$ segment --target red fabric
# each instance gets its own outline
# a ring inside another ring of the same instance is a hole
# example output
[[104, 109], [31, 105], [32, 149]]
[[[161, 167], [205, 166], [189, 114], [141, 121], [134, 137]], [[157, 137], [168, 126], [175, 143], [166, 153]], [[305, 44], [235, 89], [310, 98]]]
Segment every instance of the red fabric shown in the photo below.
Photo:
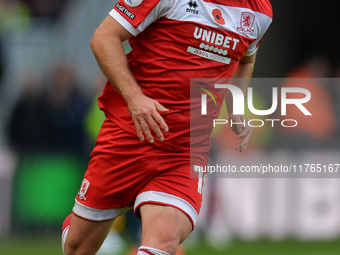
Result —
[[[118, 0], [118, 4], [122, 6], [132, 13], [136, 17], [133, 19], [126, 18], [136, 29], [140, 23], [145, 19], [152, 10], [160, 1], [161, 0], [144, 0], [141, 5], [140, 5], [136, 7], [132, 7], [125, 4], [124, 0], [120, 0], [119, 2]], [[117, 7], [117, 3], [114, 7], [114, 9], [121, 13]], [[124, 14], [121, 15], [124, 16]]]
[[[190, 78], [224, 77], [229, 78], [238, 67], [238, 62], [254, 40], [232, 32], [206, 26], [200, 25], [200, 29], [239, 40], [237, 44], [237, 51], [232, 51], [233, 43], [231, 39], [230, 54], [231, 61], [229, 65], [201, 57], [187, 52], [188, 44], [199, 48], [202, 41], [194, 38], [193, 34], [199, 30], [197, 24], [192, 23], [183, 25], [183, 22], [175, 21], [164, 18], [156, 23], [151, 24], [145, 31], [129, 41], [134, 51], [128, 54], [129, 66], [144, 93], [151, 98], [156, 100], [170, 110], [168, 113], [162, 115], [169, 128], [169, 132], [164, 134], [165, 138], [164, 142], [156, 141], [155, 145], [168, 150], [177, 151], [190, 151], [190, 109], [192, 115], [200, 115], [194, 112], [200, 110], [200, 104], [196, 109], [190, 108]], [[136, 131], [125, 101], [108, 81], [102, 94], [99, 98], [99, 107], [105, 112], [106, 116], [130, 133], [136, 135]], [[203, 151], [210, 151], [210, 132], [201, 133], [205, 136], [198, 139], [205, 142], [200, 145]], [[202, 130], [212, 129], [212, 122], [202, 121], [200, 125]], [[217, 119], [219, 112], [218, 110], [210, 117]], [[166, 31], [161, 27], [167, 27]], [[223, 92], [220, 97], [224, 97]]]
[[[257, 39], [238, 31], [225, 29], [219, 25], [223, 23], [222, 16], [217, 19], [212, 12], [211, 17], [199, 16], [203, 14], [204, 2], [200, 2], [197, 8], [198, 14], [189, 14], [184, 11], [182, 16], [172, 19], [170, 14], [164, 14], [162, 10], [166, 13], [169, 7], [166, 1], [152, 0], [148, 1], [144, 0], [138, 7], [129, 7], [122, 0], [118, 3], [136, 16], [132, 18], [127, 15], [120, 15], [136, 29], [143, 19], [150, 24], [139, 34], [129, 40], [133, 50], [127, 55], [130, 70], [145, 94], [151, 98], [156, 100], [170, 110], [168, 113], [162, 115], [170, 131], [164, 134], [165, 138], [163, 142], [156, 140], [154, 145], [164, 149], [179, 152], [189, 152], [192, 145], [207, 153], [210, 149], [210, 136], [213, 126], [212, 119], [218, 119], [219, 109], [209, 113], [211, 119], [204, 119], [200, 122], [196, 121], [195, 128], [203, 130], [200, 135], [195, 141], [190, 139], [192, 123], [190, 123], [191, 117], [200, 115], [200, 103], [193, 108], [191, 95], [190, 78], [230, 78], [238, 66], [239, 62], [252, 45]], [[136, 131], [125, 101], [108, 81], [102, 94], [98, 100], [99, 106], [105, 113], [107, 117], [123, 129], [136, 136]], [[222, 4], [227, 6], [248, 8], [272, 16], [271, 4], [266, 0], [236, 0], [230, 1], [210, 0], [214, 5]], [[172, 9], [182, 11], [189, 7], [188, 3], [177, 2]], [[228, 21], [230, 17], [225, 16], [225, 22], [232, 23], [236, 20]], [[240, 20], [241, 16], [237, 15], [233, 19]], [[215, 13], [221, 13], [219, 9], [215, 9]], [[215, 22], [210, 22], [210, 18], [215, 18]], [[223, 98], [225, 92], [221, 92], [220, 97]], [[164, 5], [153, 8], [159, 3]]]
[[271, 4], [269, 0], [227, 0], [229, 1], [221, 0], [202, 0], [205, 2], [209, 2], [222, 5], [229, 6], [237, 7], [248, 8], [256, 12], [260, 12], [264, 14], [265, 14], [271, 18], [273, 18], [273, 13]]
[[70, 227], [70, 224], [73, 213], [71, 213], [71, 214], [67, 216], [63, 223], [62, 228], [62, 233], [69, 225]]
[[[114, 123], [106, 118], [98, 136], [96, 146], [91, 155], [91, 160], [84, 177], [90, 184], [85, 195], [86, 199], [80, 199], [79, 195], [76, 197], [77, 201], [85, 206], [96, 209], [104, 209], [132, 207], [138, 193], [152, 190], [167, 193], [182, 198], [192, 205], [199, 214], [202, 197], [198, 192], [198, 179], [190, 177], [195, 177], [190, 164], [192, 159], [189, 154], [183, 153], [177, 153], [161, 149], [147, 142], [142, 142], [136, 137], [132, 135], [120, 128]], [[199, 155], [194, 159], [195, 164], [202, 166], [206, 165], [208, 161], [208, 154], [203, 155]]]

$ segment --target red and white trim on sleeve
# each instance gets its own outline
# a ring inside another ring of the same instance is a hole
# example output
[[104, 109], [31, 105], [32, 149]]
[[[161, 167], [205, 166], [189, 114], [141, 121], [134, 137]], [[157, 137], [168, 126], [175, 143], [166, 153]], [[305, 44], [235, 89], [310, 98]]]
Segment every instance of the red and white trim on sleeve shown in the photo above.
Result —
[[245, 55], [251, 55], [255, 53], [262, 38], [272, 21], [272, 9], [270, 3], [266, 0], [257, 0], [251, 1], [247, 0], [237, 1], [233, 0], [227, 2], [219, 0], [195, 0], [196, 5], [194, 14], [188, 11], [188, 4], [186, 1], [182, 2], [177, 0], [158, 0], [144, 1], [136, 7], [128, 6], [125, 2], [130, 0], [120, 0], [109, 14], [114, 18], [128, 31], [135, 36], [139, 33], [145, 30], [147, 26], [161, 18], [161, 17], [178, 22], [184, 22], [188, 24], [200, 24], [223, 31], [227, 31], [253, 41]]
[[111, 16], [119, 23], [129, 32], [136, 37], [139, 32], [134, 28], [132, 24], [128, 22], [126, 18], [125, 18], [121, 15], [114, 9], [112, 9], [109, 14]]
[[165, 16], [165, 12], [168, 8], [169, 2], [168, 0], [154, 0], [142, 1], [137, 7], [130, 6], [126, 3], [130, 0], [119, 0], [115, 5], [113, 9], [109, 14], [114, 18], [126, 29], [135, 36], [140, 32], [142, 32], [145, 28], [158, 19], [162, 16]]

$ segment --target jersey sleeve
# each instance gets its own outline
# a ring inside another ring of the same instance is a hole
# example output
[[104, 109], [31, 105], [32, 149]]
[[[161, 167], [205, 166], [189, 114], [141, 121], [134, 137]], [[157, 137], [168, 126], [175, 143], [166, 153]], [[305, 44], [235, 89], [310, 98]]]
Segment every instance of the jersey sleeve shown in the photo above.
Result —
[[272, 21], [272, 18], [268, 16], [264, 15], [259, 15], [257, 18], [257, 25], [259, 29], [259, 32], [256, 40], [252, 43], [250, 45], [247, 52], [246, 51], [245, 56], [250, 56], [257, 52], [259, 46], [262, 40], [270, 25]]
[[153, 22], [165, 15], [167, 11], [169, 11], [170, 0], [121, 0], [116, 3], [114, 7], [109, 14], [118, 22], [128, 31], [135, 36], [142, 31]]

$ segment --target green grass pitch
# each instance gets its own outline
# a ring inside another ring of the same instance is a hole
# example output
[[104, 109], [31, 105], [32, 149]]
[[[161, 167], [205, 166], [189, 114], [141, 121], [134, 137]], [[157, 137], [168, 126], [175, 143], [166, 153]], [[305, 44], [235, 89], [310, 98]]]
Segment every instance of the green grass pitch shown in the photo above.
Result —
[[[235, 241], [227, 250], [217, 250], [210, 247], [203, 242], [194, 248], [186, 251], [186, 255], [235, 255], [336, 255], [340, 254], [340, 240], [336, 241], [322, 242], [299, 242], [293, 241], [275, 242], [265, 241], [247, 242]], [[18, 237], [16, 238], [12, 238], [0, 241], [0, 255], [62, 255], [59, 237], [50, 238], [52, 237]], [[125, 255], [124, 253], [120, 255]]]

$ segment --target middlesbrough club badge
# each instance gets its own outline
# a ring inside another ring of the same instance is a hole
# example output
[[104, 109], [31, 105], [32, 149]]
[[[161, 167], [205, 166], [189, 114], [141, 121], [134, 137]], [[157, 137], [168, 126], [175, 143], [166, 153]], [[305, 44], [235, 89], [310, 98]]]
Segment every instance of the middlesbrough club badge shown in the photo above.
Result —
[[86, 201], [88, 199], [85, 196], [90, 185], [90, 182], [86, 179], [84, 179], [81, 186], [80, 190], [78, 194], [79, 195], [79, 199]]
[[255, 18], [255, 14], [248, 12], [242, 12], [241, 16], [240, 27], [237, 27], [237, 30], [245, 34], [250, 34], [254, 32], [253, 26], [254, 24]]

